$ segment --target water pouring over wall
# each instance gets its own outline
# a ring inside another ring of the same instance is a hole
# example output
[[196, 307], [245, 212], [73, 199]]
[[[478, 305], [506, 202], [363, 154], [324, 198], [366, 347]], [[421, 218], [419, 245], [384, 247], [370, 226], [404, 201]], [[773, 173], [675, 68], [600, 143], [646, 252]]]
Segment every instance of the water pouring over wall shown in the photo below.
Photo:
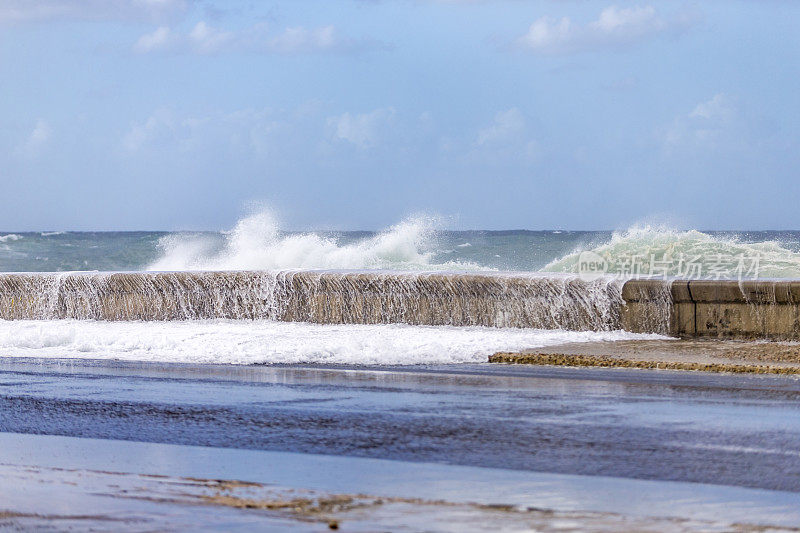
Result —
[[739, 281], [721, 280], [630, 280], [623, 282], [609, 277], [589, 281], [576, 276], [552, 274], [353, 271], [230, 271], [226, 272], [36, 273], [0, 274], [0, 319], [186, 320], [205, 319], [266, 320], [328, 324], [398, 324], [530, 328], [576, 331], [625, 331], [690, 336], [800, 339], [800, 281], [782, 280]]
[[479, 274], [340, 271], [289, 271], [267, 272], [234, 271], [230, 272], [179, 272], [8, 274], [0, 275], [0, 318], [9, 319], [179, 320], [208, 318], [263, 319], [338, 324], [364, 324], [401, 323], [423, 325], [480, 326], [605, 331], [621, 329], [622, 283], [609, 279], [586, 281], [575, 276], [485, 273]]

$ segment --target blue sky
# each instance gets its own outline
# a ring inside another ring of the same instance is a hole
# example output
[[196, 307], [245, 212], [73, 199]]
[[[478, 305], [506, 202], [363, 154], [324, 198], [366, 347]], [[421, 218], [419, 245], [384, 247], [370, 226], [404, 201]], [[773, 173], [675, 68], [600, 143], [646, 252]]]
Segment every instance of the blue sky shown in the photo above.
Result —
[[441, 214], [453, 228], [613, 229], [652, 219], [700, 229], [800, 229], [800, 3], [784, 1], [630, 2], [490, 0], [300, 0], [277, 2], [162, 0], [4, 0], [0, 5], [0, 177], [3, 193], [0, 230], [43, 230], [218, 229], [230, 227], [255, 201], [274, 206], [289, 229], [379, 229], [419, 212]]

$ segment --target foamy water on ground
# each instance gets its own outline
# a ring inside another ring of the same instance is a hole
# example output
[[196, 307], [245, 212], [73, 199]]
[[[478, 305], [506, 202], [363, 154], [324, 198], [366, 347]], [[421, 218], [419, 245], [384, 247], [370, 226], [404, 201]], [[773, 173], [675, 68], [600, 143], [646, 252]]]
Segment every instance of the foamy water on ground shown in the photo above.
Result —
[[620, 331], [603, 332], [474, 327], [388, 325], [337, 325], [240, 320], [207, 320], [160, 322], [109, 322], [85, 320], [39, 320], [0, 321], [0, 355], [11, 357], [111, 359], [139, 361], [193, 363], [250, 364], [305, 363], [401, 365], [406, 364], [484, 363], [495, 352], [548, 346], [570, 342], [665, 338], [657, 335], [636, 334]]

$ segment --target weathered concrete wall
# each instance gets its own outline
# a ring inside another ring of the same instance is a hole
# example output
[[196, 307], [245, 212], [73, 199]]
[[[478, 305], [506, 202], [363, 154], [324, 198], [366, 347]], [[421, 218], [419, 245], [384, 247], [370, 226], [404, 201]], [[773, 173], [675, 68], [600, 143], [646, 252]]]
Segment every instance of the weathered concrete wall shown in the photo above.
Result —
[[[769, 280], [747, 281], [723, 280], [677, 280], [672, 282], [669, 290], [671, 298], [669, 326], [669, 333], [675, 336], [734, 338], [759, 338], [800, 339], [800, 280]], [[633, 331], [648, 331], [647, 326], [640, 318], [661, 305], [660, 291], [664, 288], [664, 282], [657, 280], [631, 280], [624, 285], [622, 294], [627, 304], [622, 312], [623, 328]]]
[[567, 276], [540, 276], [521, 273], [488, 273], [480, 274], [341, 271], [243, 272], [219, 272], [48, 273], [0, 274], [0, 319], [21, 319], [173, 320], [211, 318], [244, 319], [265, 319], [345, 324], [403, 323], [425, 325], [516, 327], [580, 330], [610, 330], [619, 328], [619, 315], [622, 304], [620, 285], [602, 280], [586, 281]]
[[44, 273], [0, 274], [0, 319], [50, 319], [69, 318], [111, 320], [167, 320], [204, 318], [267, 319], [324, 323], [402, 323], [432, 325], [556, 328], [575, 330], [602, 330], [619, 329], [687, 336], [800, 339], [800, 280], [765, 281], [631, 280], [622, 285], [602, 280], [586, 281], [567, 276], [547, 276], [518, 273], [481, 274], [360, 272], [304, 272], [300, 272]]

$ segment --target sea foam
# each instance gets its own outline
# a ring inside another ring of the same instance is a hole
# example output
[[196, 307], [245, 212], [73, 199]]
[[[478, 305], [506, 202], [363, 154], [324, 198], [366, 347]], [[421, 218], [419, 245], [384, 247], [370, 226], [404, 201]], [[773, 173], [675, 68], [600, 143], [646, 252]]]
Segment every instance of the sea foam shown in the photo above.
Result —
[[600, 332], [478, 327], [416, 326], [397, 324], [373, 325], [332, 325], [267, 321], [207, 320], [156, 322], [117, 321], [113, 322], [82, 320], [0, 321], [0, 353], [7, 357], [107, 359], [183, 363], [258, 364], [298, 363], [379, 364], [385, 365], [471, 363], [486, 362], [489, 355], [498, 351], [519, 350], [573, 342], [665, 338], [655, 335], [635, 334], [619, 331]]

